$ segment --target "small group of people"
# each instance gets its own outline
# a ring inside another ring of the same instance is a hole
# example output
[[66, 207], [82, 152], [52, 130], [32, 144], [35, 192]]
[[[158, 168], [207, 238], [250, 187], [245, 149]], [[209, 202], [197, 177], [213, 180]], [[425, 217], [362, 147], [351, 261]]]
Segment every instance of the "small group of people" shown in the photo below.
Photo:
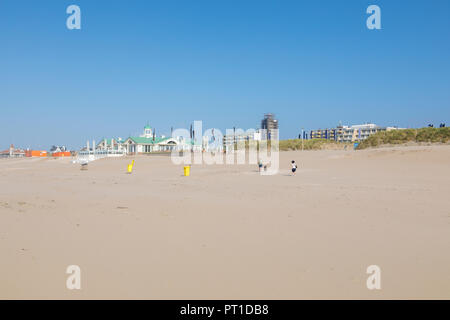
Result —
[[[446, 127], [445, 123], [440, 123], [439, 127], [442, 128]], [[428, 127], [432, 128], [435, 126], [433, 124], [429, 124]]]
[[267, 171], [267, 165], [263, 165], [263, 163], [261, 159], [258, 164], [259, 173], [260, 172], [261, 172], [264, 167], [264, 171]]
[[[292, 169], [291, 167], [292, 175], [295, 176], [297, 168], [297, 165], [294, 159], [293, 161], [292, 159], [291, 163]], [[267, 171], [267, 165], [263, 165], [263, 163], [261, 159], [258, 164], [258, 169], [260, 173], [262, 170]]]

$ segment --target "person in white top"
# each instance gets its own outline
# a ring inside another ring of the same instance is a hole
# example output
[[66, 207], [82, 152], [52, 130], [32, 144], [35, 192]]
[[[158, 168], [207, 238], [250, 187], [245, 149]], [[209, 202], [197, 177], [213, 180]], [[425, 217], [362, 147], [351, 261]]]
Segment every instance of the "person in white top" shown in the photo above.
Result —
[[296, 172], [297, 166], [294, 160], [291, 161], [292, 169], [292, 175], [296, 176], [295, 175]]

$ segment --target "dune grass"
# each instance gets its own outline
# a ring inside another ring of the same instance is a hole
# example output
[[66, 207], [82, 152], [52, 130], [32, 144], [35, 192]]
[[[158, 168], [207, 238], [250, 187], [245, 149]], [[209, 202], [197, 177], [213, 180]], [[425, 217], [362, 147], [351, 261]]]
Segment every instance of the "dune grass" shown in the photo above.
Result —
[[357, 149], [364, 149], [372, 147], [376, 147], [382, 145], [391, 145], [404, 144], [409, 142], [424, 143], [448, 143], [450, 140], [450, 127], [436, 128], [425, 127], [427, 128], [393, 130], [389, 131], [378, 132], [370, 136], [365, 140], [360, 143]]
[[[347, 147], [353, 145], [350, 143], [339, 143], [333, 140], [319, 139], [312, 139], [308, 140], [303, 140], [303, 150], [311, 150], [334, 149], [344, 149], [346, 145]], [[281, 151], [298, 150], [302, 150], [302, 139], [290, 139], [288, 140], [279, 140], [279, 148]]]

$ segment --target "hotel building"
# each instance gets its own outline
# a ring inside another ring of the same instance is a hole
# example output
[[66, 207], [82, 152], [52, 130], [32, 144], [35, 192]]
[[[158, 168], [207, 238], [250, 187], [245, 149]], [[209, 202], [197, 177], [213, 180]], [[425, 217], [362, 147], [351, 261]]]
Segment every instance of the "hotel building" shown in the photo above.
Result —
[[381, 131], [387, 131], [400, 129], [396, 127], [381, 127], [375, 124], [368, 123], [370, 124], [365, 124], [348, 126], [344, 126], [340, 125], [335, 128], [328, 129], [324, 129], [312, 130], [310, 133], [310, 139], [322, 139], [333, 140], [339, 142], [354, 142], [361, 141], [367, 139], [371, 135]]

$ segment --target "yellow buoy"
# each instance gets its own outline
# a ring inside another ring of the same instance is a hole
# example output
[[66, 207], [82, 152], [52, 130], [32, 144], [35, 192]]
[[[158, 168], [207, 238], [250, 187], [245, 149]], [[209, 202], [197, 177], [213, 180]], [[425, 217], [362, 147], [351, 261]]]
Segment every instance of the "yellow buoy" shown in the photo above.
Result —
[[184, 166], [184, 176], [190, 176], [190, 166]]

